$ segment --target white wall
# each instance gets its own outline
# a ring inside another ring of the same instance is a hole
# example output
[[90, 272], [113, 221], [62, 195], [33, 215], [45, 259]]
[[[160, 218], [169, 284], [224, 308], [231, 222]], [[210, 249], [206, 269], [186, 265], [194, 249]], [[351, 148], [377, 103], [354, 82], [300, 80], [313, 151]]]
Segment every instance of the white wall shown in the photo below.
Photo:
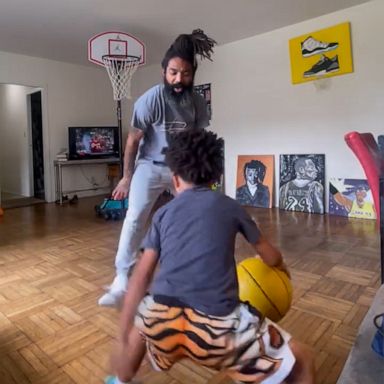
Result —
[[2, 177], [1, 182], [2, 191], [25, 196], [29, 196], [33, 195], [33, 191], [31, 187], [31, 168], [29, 164], [29, 135], [28, 116], [27, 95], [36, 88], [16, 85], [8, 85], [0, 84], [0, 107], [1, 111], [0, 116], [0, 164]]
[[[237, 156], [241, 154], [275, 154], [275, 181], [278, 186], [279, 153], [326, 153], [326, 178], [335, 177], [365, 178], [364, 174], [358, 161], [344, 142], [344, 134], [350, 131], [371, 132], [375, 135], [384, 133], [384, 73], [383, 68], [384, 50], [380, 42], [384, 32], [382, 17], [384, 13], [384, 2], [380, 0], [371, 2], [261, 35], [217, 47], [212, 62], [203, 62], [198, 70], [196, 84], [212, 83], [212, 102], [213, 118], [211, 128], [225, 138], [226, 147], [226, 192], [231, 196], [235, 195]], [[288, 39], [347, 21], [351, 24], [354, 73], [330, 78], [326, 83], [326, 88], [318, 91], [313, 82], [291, 85]], [[136, 96], [149, 86], [149, 80], [158, 81], [160, 66], [151, 66], [137, 75], [135, 92]], [[212, 36], [219, 41], [221, 36]], [[279, 201], [275, 195], [276, 206]]]
[[[113, 99], [111, 85], [105, 70], [99, 67], [83, 66], [9, 53], [0, 51], [0, 83], [22, 85], [42, 88], [43, 129], [46, 196], [48, 201], [54, 201], [54, 183], [53, 160], [61, 148], [67, 148], [68, 137], [67, 132], [67, 127], [73, 125], [117, 125], [116, 105]], [[84, 168], [84, 170], [78, 170], [72, 169], [64, 176], [67, 188], [82, 188], [90, 185], [81, 172], [85, 172], [89, 176], [95, 175], [96, 181], [103, 180], [105, 176], [105, 170]], [[129, 102], [123, 102], [123, 111], [129, 108]], [[126, 131], [128, 122], [124, 121], [124, 131]], [[12, 172], [11, 166], [8, 171]]]

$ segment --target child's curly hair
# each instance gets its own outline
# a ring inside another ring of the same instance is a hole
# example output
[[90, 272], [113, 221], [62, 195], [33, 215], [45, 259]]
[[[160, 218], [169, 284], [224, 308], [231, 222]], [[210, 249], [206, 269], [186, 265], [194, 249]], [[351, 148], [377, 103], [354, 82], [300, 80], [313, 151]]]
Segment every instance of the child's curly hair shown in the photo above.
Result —
[[223, 172], [224, 162], [224, 142], [222, 138], [218, 138], [215, 133], [201, 129], [190, 129], [185, 131], [177, 133], [170, 138], [169, 146], [165, 151], [165, 161], [173, 173], [181, 177], [184, 181], [198, 185], [207, 185], [219, 181]]

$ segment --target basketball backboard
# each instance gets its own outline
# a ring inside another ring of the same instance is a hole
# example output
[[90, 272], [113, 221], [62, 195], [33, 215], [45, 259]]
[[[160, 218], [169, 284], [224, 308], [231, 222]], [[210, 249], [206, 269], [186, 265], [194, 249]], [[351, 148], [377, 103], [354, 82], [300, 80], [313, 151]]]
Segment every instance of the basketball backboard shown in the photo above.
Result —
[[124, 32], [112, 31], [107, 31], [94, 36], [88, 41], [88, 60], [98, 65], [104, 66], [102, 57], [105, 55], [120, 56], [133, 56], [140, 57], [139, 65], [145, 64], [145, 46], [139, 39]]

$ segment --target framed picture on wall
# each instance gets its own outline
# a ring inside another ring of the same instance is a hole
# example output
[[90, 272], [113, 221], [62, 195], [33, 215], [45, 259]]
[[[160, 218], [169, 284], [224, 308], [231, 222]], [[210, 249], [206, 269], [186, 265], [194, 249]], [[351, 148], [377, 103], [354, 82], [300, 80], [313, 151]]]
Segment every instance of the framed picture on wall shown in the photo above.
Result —
[[236, 195], [236, 199], [241, 205], [255, 207], [271, 208], [272, 206], [273, 183], [274, 177], [274, 155], [240, 155], [238, 158], [237, 174]]
[[223, 139], [223, 145], [221, 149], [222, 150], [222, 154], [223, 164], [222, 163], [223, 168], [223, 172], [221, 176], [220, 180], [217, 181], [210, 187], [214, 190], [223, 193], [225, 193], [225, 143]]
[[279, 201], [279, 207], [284, 210], [324, 214], [324, 194], [325, 172], [325, 154], [284, 154], [280, 156], [280, 178]]
[[209, 83], [205, 84], [197, 85], [194, 86], [194, 90], [203, 97], [207, 104], [209, 116], [212, 117], [212, 113], [211, 96], [211, 84]]
[[294, 38], [289, 41], [289, 46], [291, 66], [292, 83], [296, 84], [321, 78], [335, 76], [353, 72], [350, 30], [350, 23], [346, 22], [335, 26], [317, 31], [308, 33]]
[[350, 217], [348, 218], [376, 219], [376, 214], [374, 206], [373, 197], [367, 180], [361, 179], [351, 179], [331, 178], [329, 182], [329, 214]]

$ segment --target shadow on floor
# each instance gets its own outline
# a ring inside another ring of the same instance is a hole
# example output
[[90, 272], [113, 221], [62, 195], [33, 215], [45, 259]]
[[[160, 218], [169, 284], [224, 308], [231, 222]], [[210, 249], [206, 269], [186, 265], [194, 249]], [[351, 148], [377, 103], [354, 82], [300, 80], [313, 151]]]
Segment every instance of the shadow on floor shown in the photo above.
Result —
[[45, 201], [34, 197], [22, 197], [18, 198], [14, 198], [7, 200], [2, 200], [2, 204], [1, 205], [3, 209], [8, 209], [22, 207], [30, 206], [32, 205], [45, 203]]

